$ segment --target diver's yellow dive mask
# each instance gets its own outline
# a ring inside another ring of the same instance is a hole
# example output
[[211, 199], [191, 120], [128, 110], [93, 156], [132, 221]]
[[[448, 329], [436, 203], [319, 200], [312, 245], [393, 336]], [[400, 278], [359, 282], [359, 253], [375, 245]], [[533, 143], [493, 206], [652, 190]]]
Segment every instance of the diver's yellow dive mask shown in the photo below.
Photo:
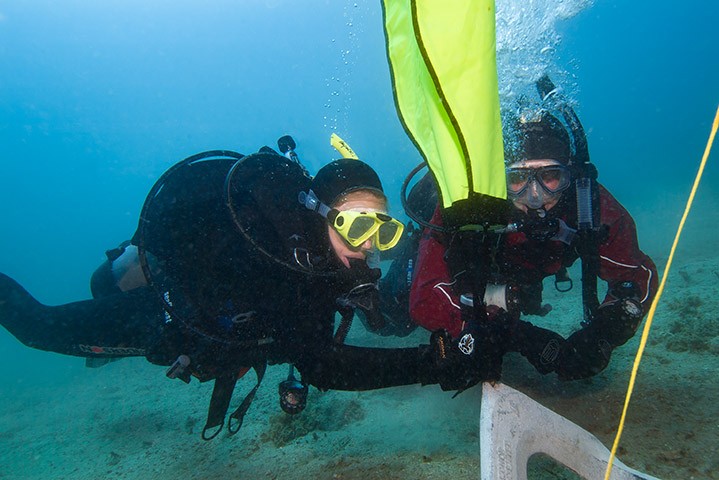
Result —
[[375, 247], [382, 251], [390, 249], [397, 245], [403, 232], [404, 226], [401, 222], [386, 214], [380, 212], [366, 211], [340, 211], [332, 208], [327, 217], [331, 225], [347, 242], [351, 246], [357, 248], [370, 239]]
[[331, 226], [350, 246], [355, 248], [359, 247], [368, 240], [372, 238], [373, 246], [382, 251], [390, 249], [397, 245], [402, 235], [404, 228], [402, 223], [385, 213], [373, 211], [353, 210], [342, 211], [328, 207], [318, 199], [312, 190], [308, 192], [300, 192], [299, 201], [307, 208], [317, 212], [328, 220]]

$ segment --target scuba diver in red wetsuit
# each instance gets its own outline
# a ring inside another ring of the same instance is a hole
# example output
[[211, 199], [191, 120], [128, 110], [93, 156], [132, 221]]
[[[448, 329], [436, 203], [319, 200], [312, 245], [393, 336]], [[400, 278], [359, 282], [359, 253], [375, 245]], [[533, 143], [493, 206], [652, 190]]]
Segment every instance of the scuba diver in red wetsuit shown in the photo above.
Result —
[[[509, 226], [496, 236], [490, 249], [483, 251], [476, 242], [442, 231], [442, 212], [436, 210], [421, 240], [410, 296], [410, 315], [416, 323], [431, 331], [446, 330], [457, 348], [467, 354], [483, 356], [488, 379], [501, 376], [501, 358], [505, 351], [519, 351], [541, 374], [556, 372], [561, 380], [570, 380], [591, 377], [607, 367], [613, 349], [626, 343], [634, 334], [649, 308], [657, 287], [656, 267], [650, 258], [639, 249], [634, 220], [620, 203], [596, 180], [596, 170], [589, 161], [584, 131], [572, 109], [564, 104], [556, 117], [545, 108], [515, 116], [505, 137], [505, 155], [508, 195], [512, 205], [508, 214]], [[552, 307], [542, 304], [542, 280], [554, 274], [556, 288], [562, 292], [573, 286], [566, 269], [581, 258], [584, 317], [579, 328], [566, 339], [554, 332], [520, 318], [520, 314], [544, 317]], [[477, 269], [482, 269], [485, 280], [482, 305], [486, 307], [486, 318], [479, 324], [469, 320], [476, 297], [472, 292], [473, 275]], [[608, 283], [608, 291], [600, 303], [597, 298], [597, 276]], [[552, 95], [554, 87], [546, 77], [538, 83], [540, 93]]]

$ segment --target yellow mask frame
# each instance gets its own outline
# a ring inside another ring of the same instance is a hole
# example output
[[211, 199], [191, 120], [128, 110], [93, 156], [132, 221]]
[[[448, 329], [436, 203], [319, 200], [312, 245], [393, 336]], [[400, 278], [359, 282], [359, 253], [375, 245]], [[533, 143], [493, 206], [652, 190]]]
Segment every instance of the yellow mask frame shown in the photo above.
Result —
[[362, 211], [340, 211], [336, 209], [331, 209], [327, 217], [333, 229], [352, 247], [357, 248], [372, 238], [372, 244], [380, 251], [388, 250], [396, 246], [402, 235], [405, 226], [394, 218], [382, 212]]
[[373, 239], [373, 245], [380, 251], [389, 250], [397, 245], [404, 230], [404, 224], [385, 213], [373, 211], [360, 211], [350, 210], [342, 211], [331, 208], [319, 200], [313, 191], [299, 192], [298, 201], [308, 209], [316, 212], [327, 219], [331, 227], [353, 248], [357, 248], [371, 238]]

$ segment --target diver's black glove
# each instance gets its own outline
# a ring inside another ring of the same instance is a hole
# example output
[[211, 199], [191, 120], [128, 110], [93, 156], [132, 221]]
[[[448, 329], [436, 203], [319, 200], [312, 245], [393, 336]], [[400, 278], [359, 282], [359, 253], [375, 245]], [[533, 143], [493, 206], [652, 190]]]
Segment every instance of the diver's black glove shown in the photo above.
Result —
[[606, 340], [614, 347], [622, 345], [628, 341], [635, 333], [643, 317], [643, 309], [641, 303], [637, 299], [632, 297], [619, 299], [612, 303], [602, 305], [597, 310], [596, 318], [592, 321], [591, 326], [595, 327]]
[[477, 359], [471, 352], [467, 353], [473, 346], [468, 344], [467, 340], [453, 340], [446, 330], [439, 330], [432, 333], [430, 340], [433, 364], [431, 378], [431, 383], [439, 383], [443, 391], [457, 390], [458, 393], [475, 385], [485, 379], [480, 370]]
[[486, 313], [486, 318], [476, 319], [471, 316], [471, 311], [465, 311], [465, 327], [457, 338], [452, 344], [454, 350], [471, 359], [472, 364], [477, 376], [483, 381], [498, 381], [501, 377], [503, 356], [511, 347], [511, 336], [517, 317], [498, 307], [488, 306]]
[[604, 370], [608, 365], [613, 347], [606, 339], [600, 330], [593, 326], [589, 326], [581, 329], [570, 336], [559, 353], [556, 363], [556, 372], [561, 380], [574, 380], [588, 378], [597, 374]]
[[378, 268], [370, 268], [364, 260], [358, 259], [350, 259], [350, 269], [345, 268], [339, 269], [336, 279], [339, 283], [338, 287], [345, 293], [349, 293], [353, 288], [369, 284], [376, 284], [381, 276], [381, 270]]
[[379, 292], [375, 284], [365, 284], [354, 288], [349, 292], [336, 300], [341, 307], [350, 307], [360, 319], [368, 331], [376, 333], [381, 332], [386, 326], [386, 320], [380, 308]]
[[637, 298], [638, 290], [632, 282], [622, 282], [611, 289], [609, 294], [616, 299], [599, 307], [591, 324], [572, 334], [567, 340], [565, 347], [560, 353], [557, 371], [560, 379], [569, 380], [585, 378], [595, 375], [605, 369], [608, 364], [613, 349], [626, 343], [634, 334], [643, 316], [643, 307]]
[[370, 331], [377, 331], [385, 327], [386, 322], [380, 310], [380, 305], [378, 287], [378, 281], [381, 276], [381, 270], [368, 267], [364, 260], [356, 259], [350, 259], [350, 269], [341, 269], [338, 275], [342, 293], [336, 300], [340, 308], [345, 309], [349, 308], [356, 312], [362, 312], [362, 320]]
[[560, 353], [565, 347], [566, 340], [555, 332], [534, 325], [525, 321], [518, 321], [515, 326], [512, 337], [512, 348], [522, 354], [540, 373], [546, 374], [556, 370], [557, 366], [557, 361]]
[[560, 224], [558, 219], [549, 217], [540, 217], [535, 214], [530, 214], [522, 223], [521, 229], [529, 239], [540, 242], [545, 242], [556, 236], [560, 229]]

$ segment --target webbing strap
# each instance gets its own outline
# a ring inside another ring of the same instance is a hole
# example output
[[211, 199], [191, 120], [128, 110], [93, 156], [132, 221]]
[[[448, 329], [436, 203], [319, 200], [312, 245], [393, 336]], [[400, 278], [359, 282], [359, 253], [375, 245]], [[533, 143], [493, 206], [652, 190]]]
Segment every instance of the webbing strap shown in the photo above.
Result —
[[[234, 372], [230, 375], [224, 375], [216, 378], [210, 403], [206, 424], [202, 432], [202, 436], [203, 440], [210, 440], [216, 437], [222, 429], [227, 411], [238, 379], [236, 372]], [[266, 370], [266, 363], [263, 363], [253, 366], [257, 376], [257, 383], [244, 399], [240, 405], [230, 416], [230, 420], [228, 426], [228, 430], [231, 435], [237, 433], [241, 427], [246, 413], [249, 408], [260, 385]], [[212, 429], [217, 429], [212, 432], [209, 431]]]
[[[225, 415], [228, 409], [237, 379], [235, 375], [215, 378], [214, 386], [209, 408], [207, 421], [202, 433], [203, 440], [210, 440], [216, 437], [223, 428]], [[218, 428], [212, 433], [208, 433], [209, 429]]]
[[260, 385], [266, 370], [266, 363], [262, 363], [254, 367], [257, 377], [257, 383], [244, 399], [238, 408], [230, 415], [230, 419], [228, 425], [228, 430], [231, 435], [233, 435], [239, 431], [243, 423], [244, 417], [251, 404]]

